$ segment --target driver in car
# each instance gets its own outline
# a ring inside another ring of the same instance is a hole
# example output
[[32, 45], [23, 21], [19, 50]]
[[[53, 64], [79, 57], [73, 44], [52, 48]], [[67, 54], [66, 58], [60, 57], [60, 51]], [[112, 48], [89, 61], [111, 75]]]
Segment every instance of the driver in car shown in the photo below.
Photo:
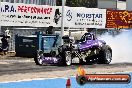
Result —
[[92, 40], [92, 34], [90, 33], [89, 32], [86, 36], [86, 40]]

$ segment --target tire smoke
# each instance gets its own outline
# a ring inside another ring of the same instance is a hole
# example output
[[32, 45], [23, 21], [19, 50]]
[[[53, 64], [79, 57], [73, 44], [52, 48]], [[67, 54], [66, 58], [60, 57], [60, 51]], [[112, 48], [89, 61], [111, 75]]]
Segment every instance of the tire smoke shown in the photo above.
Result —
[[107, 33], [103, 35], [100, 37], [98, 38], [104, 40], [104, 42], [105, 40], [108, 46], [109, 44], [112, 49], [112, 62], [110, 63], [131, 63], [132, 61], [132, 30], [126, 30], [122, 31], [119, 35], [114, 36], [110, 35]]

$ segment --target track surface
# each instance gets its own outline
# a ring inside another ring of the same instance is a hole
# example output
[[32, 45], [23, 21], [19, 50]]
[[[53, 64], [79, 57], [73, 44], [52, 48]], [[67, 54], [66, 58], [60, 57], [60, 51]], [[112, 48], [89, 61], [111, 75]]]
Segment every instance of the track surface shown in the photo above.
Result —
[[[77, 69], [80, 65], [78, 64], [74, 64], [70, 66], [57, 66], [53, 65], [47, 66], [40, 66], [35, 64], [33, 60], [0, 60], [0, 76], [4, 75], [13, 74], [25, 73], [40, 72], [45, 72], [60, 71], [73, 70], [77, 70]], [[93, 69], [93, 70], [96, 69], [107, 69], [111, 70], [115, 68], [119, 68], [116, 70], [121, 71], [121, 70], [123, 71], [127, 71], [128, 68], [131, 67], [132, 67], [132, 63], [114, 63], [116, 64], [112, 64], [106, 65], [108, 64], [104, 64], [100, 65], [102, 64], [87, 65], [81, 65], [86, 69], [90, 69], [88, 70]], [[125, 69], [126, 69], [126, 70], [122, 70]]]
[[[75, 76], [77, 73], [77, 69], [80, 65], [75, 64], [77, 65], [67, 66], [39, 66], [34, 63], [33, 59], [29, 58], [31, 59], [8, 59], [4, 60], [2, 58], [0, 61], [0, 82], [16, 81], [21, 80], [30, 79], [43, 78], [47, 78], [62, 77], [66, 77]], [[100, 65], [96, 64], [92, 65], [83, 65], [83, 66], [87, 73], [108, 73], [125, 72], [132, 72], [132, 63], [116, 63], [114, 64], [105, 65], [105, 64]]]
[[[55, 79], [40, 80], [25, 81], [20, 82], [16, 82], [4, 83], [0, 83], [0, 88], [66, 88], [66, 83], [67, 79], [59, 78]], [[76, 81], [75, 77], [70, 78], [71, 80], [71, 88], [132, 88], [132, 82], [131, 82], [128, 84], [118, 84], [112, 83], [114, 84], [110, 83], [112, 84], [93, 84], [89, 83], [91, 84], [86, 84], [82, 86], [78, 85]], [[132, 77], [132, 73], [130, 73], [131, 75]]]

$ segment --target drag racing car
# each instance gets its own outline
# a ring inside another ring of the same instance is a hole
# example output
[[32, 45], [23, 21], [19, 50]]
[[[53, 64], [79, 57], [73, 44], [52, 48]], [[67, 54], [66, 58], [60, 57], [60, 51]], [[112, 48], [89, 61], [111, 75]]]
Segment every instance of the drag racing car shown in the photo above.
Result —
[[[74, 59], [78, 59], [79, 63], [84, 63], [89, 64], [93, 63], [102, 64], [109, 64], [111, 62], [112, 58], [112, 50], [110, 46], [106, 44], [106, 42], [102, 40], [97, 39], [94, 34], [90, 33], [85, 33], [81, 38], [81, 39], [75, 41], [74, 38], [68, 36], [64, 36], [62, 37], [64, 44], [62, 45], [58, 44], [57, 41], [60, 42], [59, 39], [59, 38], [54, 39], [54, 42], [51, 44], [51, 40], [50, 42], [45, 40], [44, 39], [45, 43], [44, 45], [49, 45], [50, 43], [52, 48], [53, 49], [50, 49], [49, 53], [46, 53], [46, 48], [45, 46], [45, 50], [40, 50], [42, 49], [37, 50], [37, 51], [34, 57], [34, 60], [37, 65], [55, 64], [62, 65], [68, 65], [68, 66], [72, 64], [72, 60]], [[58, 46], [55, 46], [56, 45]]]

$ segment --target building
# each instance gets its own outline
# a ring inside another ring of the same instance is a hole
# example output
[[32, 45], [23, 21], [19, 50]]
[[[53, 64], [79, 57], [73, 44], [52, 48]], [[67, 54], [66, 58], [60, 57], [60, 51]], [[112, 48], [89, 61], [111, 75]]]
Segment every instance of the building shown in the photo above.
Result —
[[117, 9], [120, 10], [126, 10], [126, 0], [118, 0], [117, 5]]
[[[98, 8], [105, 9], [113, 9], [122, 10], [126, 10], [126, 1], [130, 1], [128, 0], [98, 0]], [[129, 0], [131, 1], [132, 1], [132, 0]]]
[[126, 3], [126, 8], [128, 11], [132, 11], [132, 0], [127, 0]]

